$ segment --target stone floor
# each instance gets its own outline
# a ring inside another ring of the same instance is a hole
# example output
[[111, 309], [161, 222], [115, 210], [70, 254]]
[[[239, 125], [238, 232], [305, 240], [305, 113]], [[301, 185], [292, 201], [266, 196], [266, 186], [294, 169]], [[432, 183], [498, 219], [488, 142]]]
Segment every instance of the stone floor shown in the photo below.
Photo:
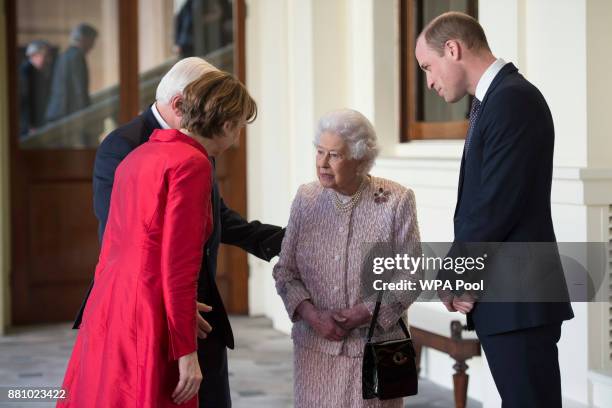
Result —
[[[283, 408], [292, 406], [292, 346], [289, 337], [272, 329], [270, 321], [264, 318], [232, 317], [232, 323], [237, 341], [236, 349], [230, 352], [230, 379], [232, 391], [233, 406], [237, 408]], [[61, 382], [74, 339], [75, 332], [70, 329], [68, 324], [21, 328], [4, 337], [0, 337], [0, 408], [30, 407], [34, 408], [55, 406], [51, 403], [42, 403], [24, 402], [17, 404], [6, 400], [7, 387], [57, 387]], [[453, 407], [452, 391], [438, 386], [423, 379], [420, 383], [419, 395], [406, 399], [405, 406], [414, 408]], [[470, 400], [467, 405], [471, 408], [480, 407], [479, 403]]]

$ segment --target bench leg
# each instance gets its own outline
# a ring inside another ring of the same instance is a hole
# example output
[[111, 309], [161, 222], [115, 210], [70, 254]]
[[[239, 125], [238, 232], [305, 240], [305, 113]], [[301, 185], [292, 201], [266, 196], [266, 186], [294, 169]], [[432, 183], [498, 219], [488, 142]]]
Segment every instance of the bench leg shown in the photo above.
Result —
[[456, 373], [453, 376], [454, 393], [455, 405], [456, 408], [465, 408], [467, 401], [467, 393], [469, 377], [466, 373], [468, 366], [464, 361], [460, 360], [456, 360], [456, 363], [453, 367]]
[[415, 348], [416, 356], [416, 360], [417, 376], [421, 375], [420, 374], [421, 363], [421, 359], [422, 345], [418, 344], [414, 344]]

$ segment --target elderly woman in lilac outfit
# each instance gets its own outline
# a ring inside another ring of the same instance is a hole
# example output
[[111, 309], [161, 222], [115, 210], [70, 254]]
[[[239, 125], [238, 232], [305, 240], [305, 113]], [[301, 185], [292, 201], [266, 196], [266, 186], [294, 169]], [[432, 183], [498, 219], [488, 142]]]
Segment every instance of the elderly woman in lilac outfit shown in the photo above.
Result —
[[[368, 175], [379, 150], [374, 129], [369, 121], [359, 112], [346, 109], [328, 113], [320, 119], [314, 143], [316, 147], [316, 167], [318, 180], [300, 187], [293, 202], [290, 217], [279, 260], [274, 269], [277, 290], [293, 323], [292, 334], [294, 345], [294, 407], [402, 407], [402, 399], [381, 401], [377, 399], [363, 400], [361, 388], [361, 369], [363, 348], [375, 301], [375, 294], [368, 296], [361, 289], [362, 282], [363, 244], [383, 241], [398, 249], [409, 247], [421, 254], [414, 193], [394, 181]], [[392, 294], [382, 306], [375, 332], [375, 341], [402, 338], [402, 333], [397, 323], [400, 318], [405, 318], [407, 308], [417, 295], [406, 291]], [[418, 279], [419, 274], [397, 271], [392, 279]]]

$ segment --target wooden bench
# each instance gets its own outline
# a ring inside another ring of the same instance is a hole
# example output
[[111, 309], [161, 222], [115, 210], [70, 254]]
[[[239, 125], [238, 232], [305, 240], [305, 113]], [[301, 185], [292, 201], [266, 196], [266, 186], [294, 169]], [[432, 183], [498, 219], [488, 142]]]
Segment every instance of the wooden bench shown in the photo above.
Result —
[[[422, 348], [427, 347], [443, 352], [455, 360], [453, 379], [454, 396], [456, 408], [465, 408], [467, 400], [467, 395], [469, 376], [466, 372], [468, 368], [466, 360], [481, 355], [480, 343], [473, 332], [467, 332], [467, 338], [463, 337], [464, 324], [460, 320], [456, 320], [457, 315], [449, 312], [447, 316], [426, 306], [415, 304], [408, 311], [411, 335], [417, 354], [417, 366], [420, 370], [420, 360]], [[450, 331], [449, 326], [450, 319]]]

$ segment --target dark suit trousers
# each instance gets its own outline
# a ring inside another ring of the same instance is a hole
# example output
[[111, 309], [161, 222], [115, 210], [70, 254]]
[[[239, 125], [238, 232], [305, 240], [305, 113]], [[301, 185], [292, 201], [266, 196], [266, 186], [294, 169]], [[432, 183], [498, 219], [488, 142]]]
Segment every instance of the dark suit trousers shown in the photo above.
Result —
[[199, 408], [231, 408], [231, 401], [228, 374], [227, 350], [223, 338], [219, 333], [215, 334], [214, 325], [212, 322], [213, 330], [205, 340], [198, 339], [198, 358], [203, 377], [199, 392]]
[[562, 408], [560, 372], [559, 368], [557, 344], [561, 333], [561, 322], [555, 324], [525, 329], [499, 334], [478, 336], [484, 351], [497, 388], [502, 399], [502, 408]]

